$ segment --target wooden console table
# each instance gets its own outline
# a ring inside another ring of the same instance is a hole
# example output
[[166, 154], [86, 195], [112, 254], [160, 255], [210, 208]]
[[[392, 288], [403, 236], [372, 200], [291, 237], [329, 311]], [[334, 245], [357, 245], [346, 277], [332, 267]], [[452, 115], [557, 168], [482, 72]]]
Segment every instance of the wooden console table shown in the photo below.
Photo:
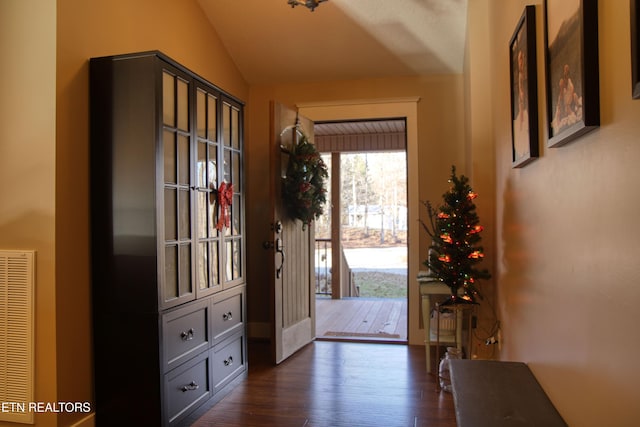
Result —
[[430, 347], [433, 345], [446, 344], [455, 345], [460, 351], [462, 347], [461, 343], [462, 339], [462, 310], [456, 310], [456, 328], [455, 335], [441, 336], [436, 333], [432, 333], [430, 328], [431, 312], [435, 307], [435, 303], [430, 299], [434, 295], [444, 295], [451, 296], [450, 288], [442, 283], [426, 277], [423, 273], [418, 275], [418, 281], [420, 290], [422, 307], [421, 309], [425, 336], [426, 366], [426, 372], [431, 373], [431, 366]]

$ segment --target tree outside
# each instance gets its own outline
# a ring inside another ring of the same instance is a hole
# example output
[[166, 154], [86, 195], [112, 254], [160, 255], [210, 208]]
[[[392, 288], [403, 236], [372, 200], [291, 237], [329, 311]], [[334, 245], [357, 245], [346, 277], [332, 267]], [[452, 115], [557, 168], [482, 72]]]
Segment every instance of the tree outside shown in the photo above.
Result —
[[[354, 275], [354, 282], [359, 289], [361, 297], [379, 297], [390, 298], [407, 296], [407, 261], [406, 257], [407, 233], [407, 191], [406, 152], [384, 152], [364, 153], [341, 153], [341, 208], [342, 242], [345, 255]], [[323, 214], [316, 222], [316, 239], [330, 238], [331, 210], [328, 205]], [[323, 159], [329, 167], [329, 175], [331, 176], [331, 154], [324, 154]], [[327, 189], [330, 194], [332, 190], [329, 177]]]

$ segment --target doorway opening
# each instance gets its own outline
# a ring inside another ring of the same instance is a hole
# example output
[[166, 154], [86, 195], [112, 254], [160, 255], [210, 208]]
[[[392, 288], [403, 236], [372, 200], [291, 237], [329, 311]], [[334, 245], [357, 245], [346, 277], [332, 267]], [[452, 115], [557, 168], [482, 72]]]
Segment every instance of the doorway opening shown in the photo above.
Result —
[[407, 223], [407, 164], [405, 119], [386, 119], [349, 122], [315, 123], [315, 142], [329, 168], [328, 202], [323, 216], [315, 222], [316, 312], [316, 338], [322, 340], [339, 340], [406, 343], [408, 338]]

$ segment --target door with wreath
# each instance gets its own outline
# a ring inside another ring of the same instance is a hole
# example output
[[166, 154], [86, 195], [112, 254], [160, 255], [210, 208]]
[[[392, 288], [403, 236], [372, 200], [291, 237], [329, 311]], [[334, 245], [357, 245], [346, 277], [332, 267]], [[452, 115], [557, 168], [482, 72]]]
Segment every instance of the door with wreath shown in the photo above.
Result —
[[324, 187], [320, 181], [326, 178], [326, 169], [313, 145], [313, 121], [299, 116], [295, 110], [275, 102], [271, 102], [270, 109], [271, 122], [270, 137], [270, 220], [272, 231], [271, 240], [268, 244], [272, 250], [273, 260], [269, 263], [271, 318], [272, 330], [271, 334], [272, 354], [275, 363], [280, 363], [301, 348], [315, 339], [315, 267], [314, 258], [315, 242], [313, 222], [317, 210], [324, 197]]

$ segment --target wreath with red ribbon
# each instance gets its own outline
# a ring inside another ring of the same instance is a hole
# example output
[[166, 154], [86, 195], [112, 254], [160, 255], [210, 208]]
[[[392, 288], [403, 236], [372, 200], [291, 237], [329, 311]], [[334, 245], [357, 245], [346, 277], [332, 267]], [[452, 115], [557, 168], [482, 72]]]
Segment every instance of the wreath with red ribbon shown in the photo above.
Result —
[[323, 213], [323, 209], [326, 202], [326, 194], [325, 181], [328, 176], [327, 167], [314, 145], [309, 142], [306, 136], [302, 136], [289, 158], [286, 178], [283, 179], [283, 195], [284, 203], [291, 217], [302, 220], [303, 230]]
[[220, 184], [220, 185], [217, 191], [217, 198], [219, 209], [218, 222], [217, 220], [216, 229], [221, 230], [225, 227], [230, 227], [230, 219], [229, 208], [232, 204], [233, 200], [233, 184], [224, 182]]

